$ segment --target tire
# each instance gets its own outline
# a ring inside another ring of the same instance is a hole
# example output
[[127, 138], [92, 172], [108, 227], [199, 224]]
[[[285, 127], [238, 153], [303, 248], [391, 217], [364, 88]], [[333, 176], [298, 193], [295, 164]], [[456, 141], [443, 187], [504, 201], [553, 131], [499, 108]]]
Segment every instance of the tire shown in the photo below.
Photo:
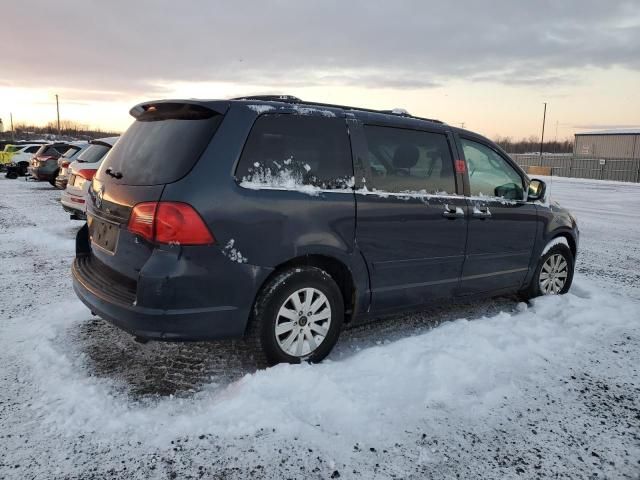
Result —
[[[263, 287], [254, 305], [247, 334], [247, 338], [259, 364], [273, 365], [279, 363], [320, 362], [329, 354], [338, 339], [344, 319], [344, 303], [340, 289], [328, 273], [316, 267], [302, 266], [288, 269], [278, 274]], [[305, 309], [310, 311], [294, 311], [296, 297], [298, 302], [296, 310]]]
[[[574, 259], [571, 250], [565, 244], [556, 244], [547, 253], [540, 258], [530, 284], [526, 290], [521, 293], [521, 298], [526, 301], [539, 296], [560, 294], [560, 295], [567, 293], [571, 286], [574, 273]], [[558, 262], [558, 266], [554, 268], [555, 262]], [[566, 264], [565, 268], [562, 267]]]
[[53, 175], [49, 182], [53, 187], [57, 188], [56, 184], [56, 180], [59, 173], [59, 170], [57, 170]]

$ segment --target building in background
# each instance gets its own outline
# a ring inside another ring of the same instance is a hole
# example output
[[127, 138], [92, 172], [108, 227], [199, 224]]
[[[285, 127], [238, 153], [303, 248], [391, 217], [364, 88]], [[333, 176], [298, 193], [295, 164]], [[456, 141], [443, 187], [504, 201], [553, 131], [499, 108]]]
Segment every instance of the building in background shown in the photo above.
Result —
[[584, 132], [575, 134], [574, 155], [579, 156], [625, 159], [640, 159], [640, 128], [636, 129], [618, 129]]

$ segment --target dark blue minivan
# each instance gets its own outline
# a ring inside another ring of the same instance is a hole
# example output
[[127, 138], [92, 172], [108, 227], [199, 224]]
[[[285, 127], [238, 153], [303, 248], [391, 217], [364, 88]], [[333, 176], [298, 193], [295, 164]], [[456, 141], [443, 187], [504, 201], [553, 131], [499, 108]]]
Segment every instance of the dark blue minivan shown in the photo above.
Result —
[[344, 325], [456, 299], [518, 293], [524, 298], [567, 292], [571, 285], [578, 242], [576, 219], [558, 205], [547, 202], [544, 181], [530, 179], [499, 147], [482, 136], [433, 120], [414, 117], [403, 111], [382, 111], [301, 101], [294, 97], [282, 96], [213, 101], [171, 100], [143, 103], [130, 110], [135, 121], [109, 153], [92, 181], [87, 202], [87, 224], [78, 232], [73, 274], [75, 292], [91, 311], [142, 340], [201, 340], [245, 336], [267, 363], [319, 361], [331, 351]]

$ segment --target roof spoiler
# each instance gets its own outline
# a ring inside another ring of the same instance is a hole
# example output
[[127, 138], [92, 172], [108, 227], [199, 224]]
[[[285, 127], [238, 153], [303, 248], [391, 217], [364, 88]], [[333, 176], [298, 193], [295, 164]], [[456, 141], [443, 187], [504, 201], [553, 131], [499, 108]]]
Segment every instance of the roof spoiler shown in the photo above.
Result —
[[161, 100], [141, 103], [133, 107], [129, 112], [137, 121], [156, 121], [173, 119], [180, 120], [198, 120], [207, 119], [219, 114], [224, 114], [227, 108], [220, 108], [224, 102], [205, 102], [194, 100]]

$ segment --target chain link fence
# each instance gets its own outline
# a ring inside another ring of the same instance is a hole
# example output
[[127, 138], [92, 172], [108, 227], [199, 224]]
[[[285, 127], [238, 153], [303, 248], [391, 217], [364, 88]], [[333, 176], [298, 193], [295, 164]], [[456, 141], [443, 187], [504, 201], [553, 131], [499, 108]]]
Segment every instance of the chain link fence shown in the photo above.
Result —
[[545, 167], [550, 168], [551, 174], [556, 176], [593, 179], [610, 180], [640, 183], [640, 159], [595, 157], [570, 154], [564, 155], [560, 154], [554, 155], [517, 154], [510, 155], [526, 172], [531, 167]]

